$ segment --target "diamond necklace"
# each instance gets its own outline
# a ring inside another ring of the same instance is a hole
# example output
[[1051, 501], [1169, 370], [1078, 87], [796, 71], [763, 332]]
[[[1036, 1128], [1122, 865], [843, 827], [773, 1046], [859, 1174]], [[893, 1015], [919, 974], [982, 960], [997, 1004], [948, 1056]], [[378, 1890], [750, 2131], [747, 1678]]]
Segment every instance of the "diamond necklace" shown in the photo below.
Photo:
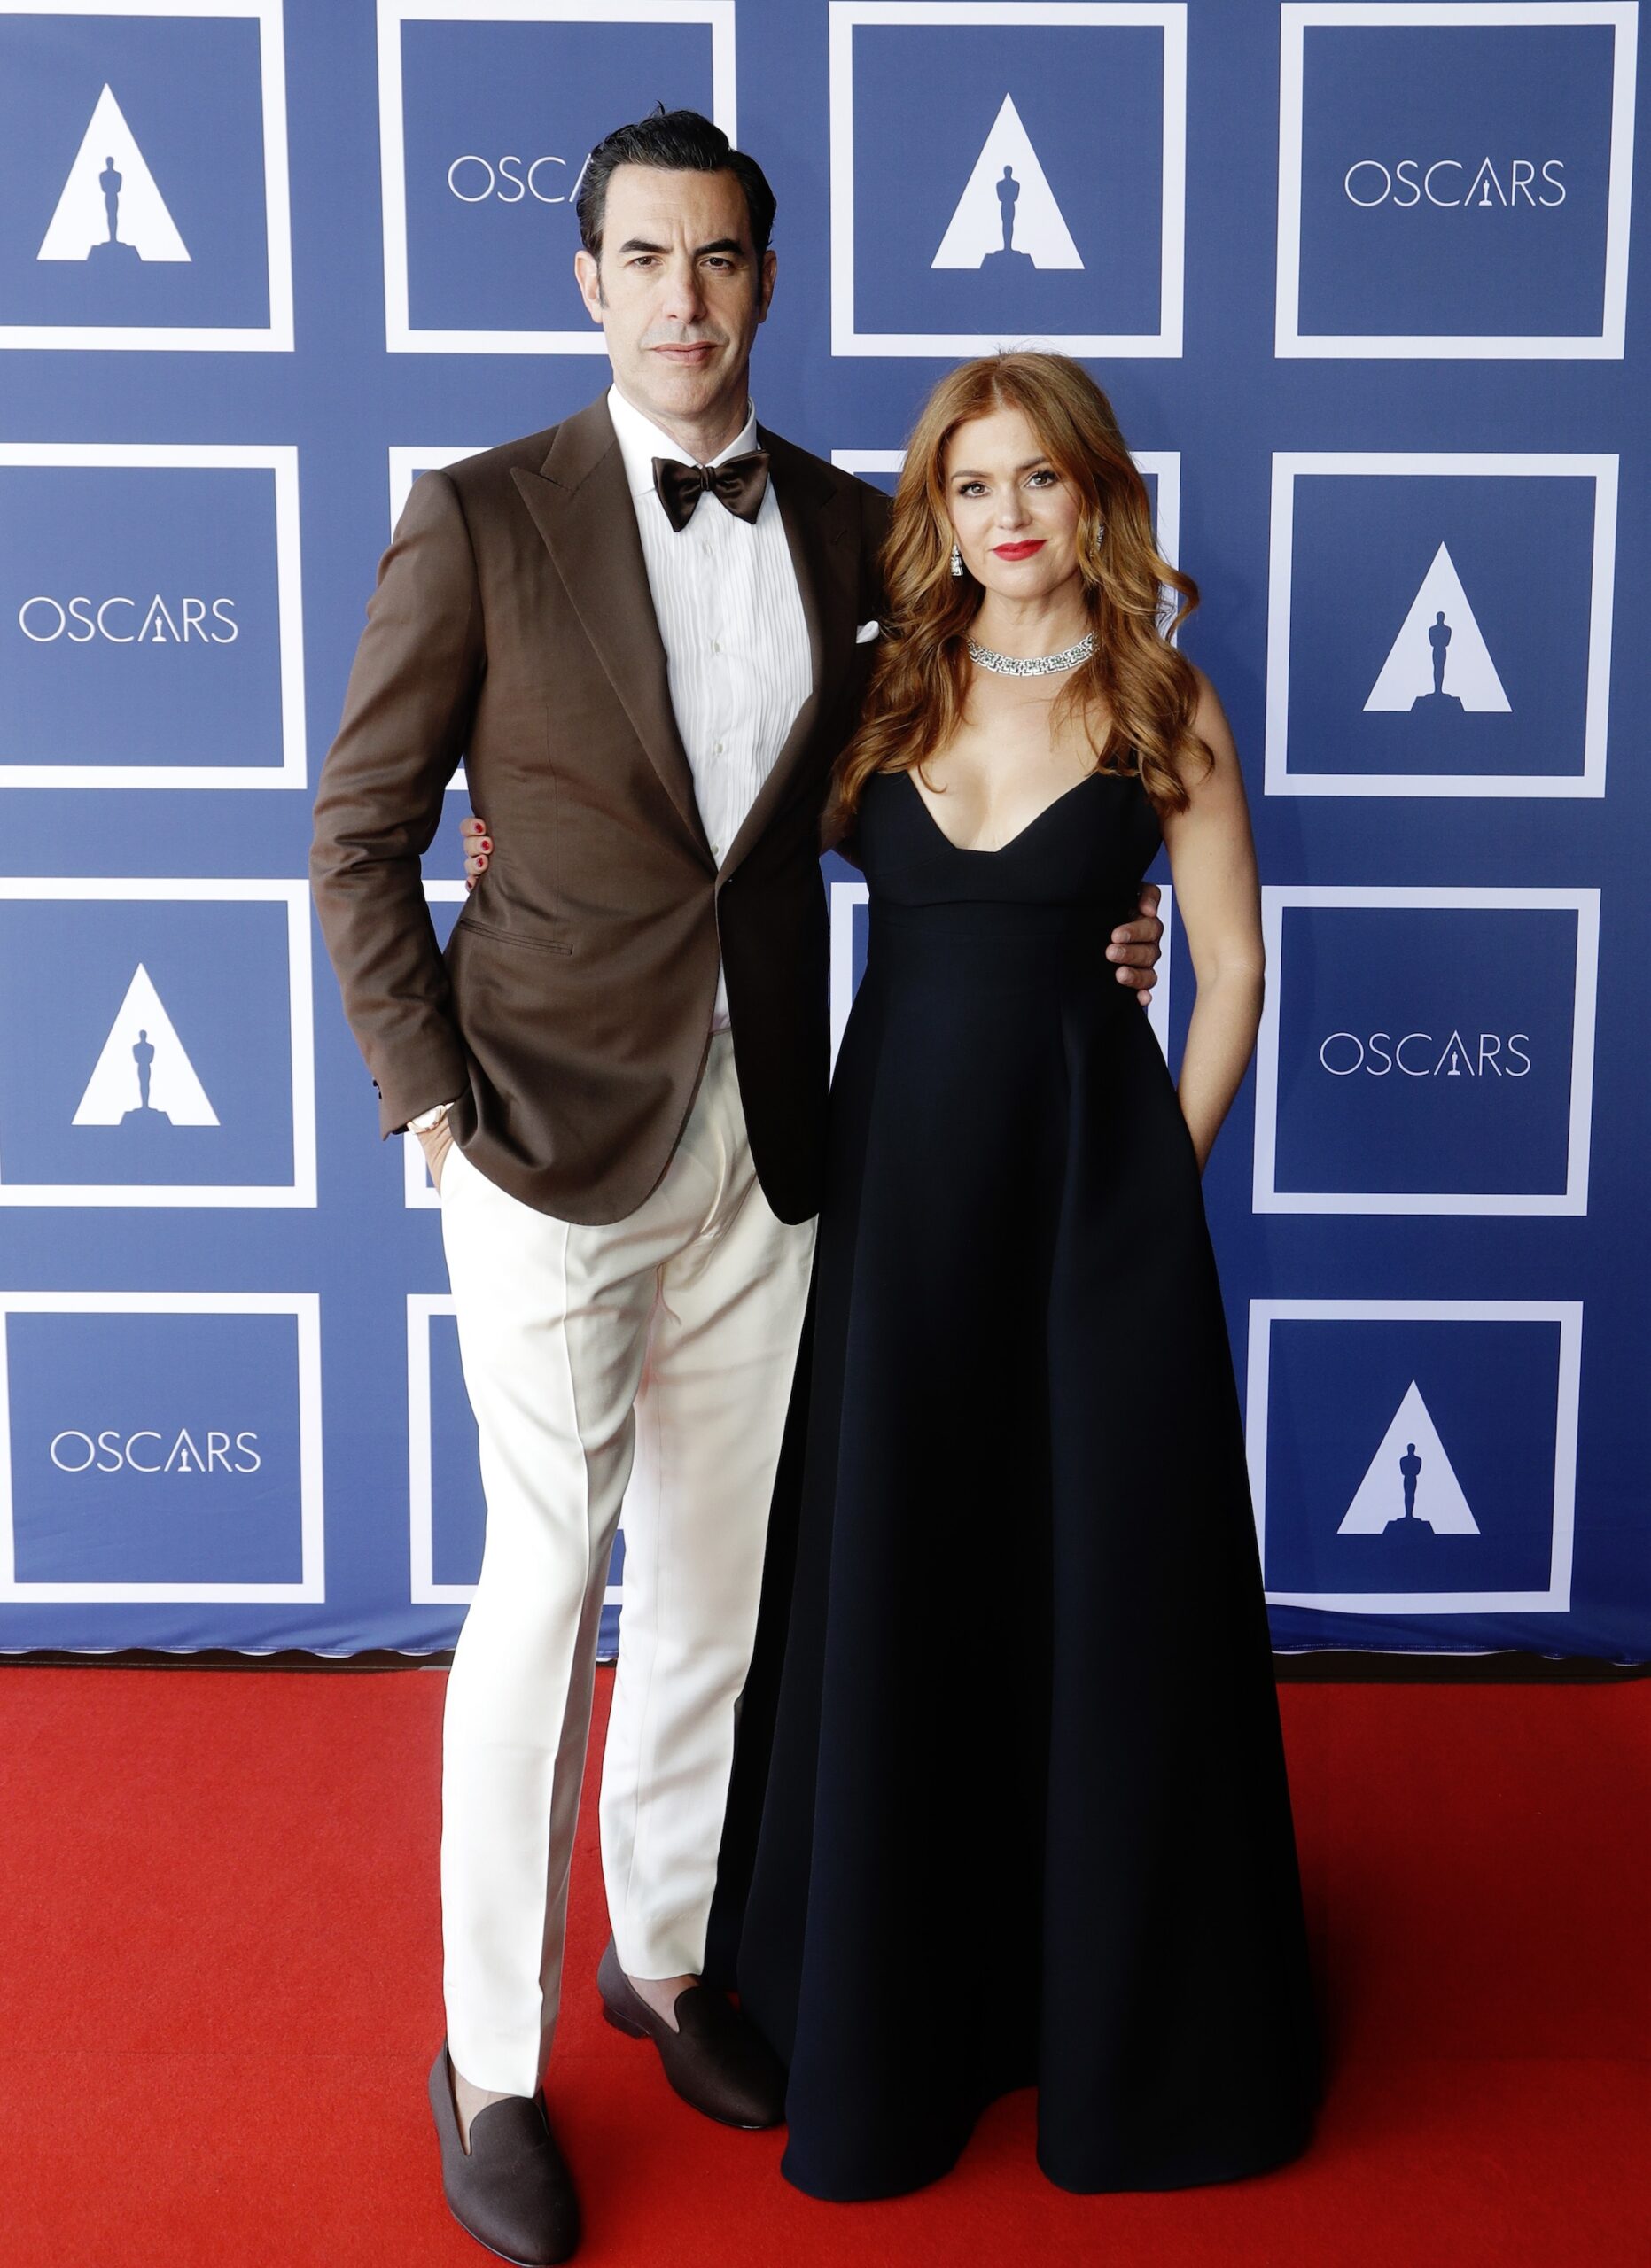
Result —
[[994, 674], [1016, 677], [1044, 676], [1070, 671], [1089, 658], [1095, 649], [1095, 633], [1088, 632], [1077, 643], [1062, 651], [1044, 656], [1028, 657], [1006, 656], [981, 645], [972, 636], [966, 639], [968, 656], [977, 665]]

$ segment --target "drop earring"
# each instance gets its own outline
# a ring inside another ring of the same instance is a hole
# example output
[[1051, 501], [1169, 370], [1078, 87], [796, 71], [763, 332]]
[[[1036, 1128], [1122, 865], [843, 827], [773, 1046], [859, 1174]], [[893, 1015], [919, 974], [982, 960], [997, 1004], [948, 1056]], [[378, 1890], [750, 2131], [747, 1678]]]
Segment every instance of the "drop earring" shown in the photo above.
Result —
[[964, 572], [963, 562], [958, 543], [954, 538], [950, 558], [950, 572], [953, 578], [961, 578]]

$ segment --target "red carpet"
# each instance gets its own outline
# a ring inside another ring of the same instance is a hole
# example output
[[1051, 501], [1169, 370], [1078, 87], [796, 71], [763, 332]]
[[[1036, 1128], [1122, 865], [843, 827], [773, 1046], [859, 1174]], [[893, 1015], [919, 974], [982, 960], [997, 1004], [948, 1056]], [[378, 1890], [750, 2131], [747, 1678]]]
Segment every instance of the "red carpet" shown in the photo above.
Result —
[[[1600, 1686], [1289, 1685], [1282, 1693], [1304, 1874], [1331, 2040], [1332, 2083], [1319, 2142], [1299, 2165], [1259, 2181], [1179, 2195], [1074, 2200], [1047, 2186], [1032, 2164], [1030, 2097], [1000, 2104], [950, 2180], [893, 2204], [827, 2208], [790, 2191], [775, 2172], [781, 2140], [713, 2128], [669, 2094], [650, 2050], [602, 2025], [590, 1979], [604, 1931], [590, 1793], [575, 1880], [568, 1996], [549, 2099], [586, 2203], [585, 2263], [709, 2268], [1109, 2263], [1118, 2268], [1643, 2268], [1651, 2258], [1651, 1988], [1646, 1955], [1651, 1682]], [[7, 1843], [0, 1899], [4, 2267], [219, 2268], [484, 2263], [443, 2207], [423, 2085], [440, 2030], [435, 1798], [441, 1675], [9, 1668], [0, 1671], [0, 1784]]]

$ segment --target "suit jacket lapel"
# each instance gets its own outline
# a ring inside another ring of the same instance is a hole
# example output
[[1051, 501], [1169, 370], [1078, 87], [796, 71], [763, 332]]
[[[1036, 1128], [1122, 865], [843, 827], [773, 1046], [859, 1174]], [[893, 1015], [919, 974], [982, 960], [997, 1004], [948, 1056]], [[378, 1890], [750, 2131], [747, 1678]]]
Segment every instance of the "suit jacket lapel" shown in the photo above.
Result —
[[721, 872], [724, 879], [746, 855], [785, 800], [816, 729], [830, 704], [838, 659], [852, 645], [859, 556], [853, 540], [858, 532], [857, 505], [852, 490], [832, 485], [805, 454], [759, 426], [759, 446], [769, 452], [771, 477], [796, 575], [811, 647], [812, 691], [799, 710], [771, 770], [728, 852]]
[[518, 468], [511, 476], [552, 557], [587, 635], [681, 819], [709, 865], [715, 866], [697, 804], [692, 775], [671, 705], [666, 658], [656, 620], [641, 541], [622, 459], [605, 401], [600, 399], [561, 424], [539, 473]]

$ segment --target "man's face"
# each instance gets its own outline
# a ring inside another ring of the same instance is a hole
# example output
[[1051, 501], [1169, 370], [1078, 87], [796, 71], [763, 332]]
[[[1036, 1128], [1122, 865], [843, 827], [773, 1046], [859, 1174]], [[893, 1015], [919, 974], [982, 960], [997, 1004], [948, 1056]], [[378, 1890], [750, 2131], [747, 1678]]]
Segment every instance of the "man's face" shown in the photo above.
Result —
[[696, 425], [744, 408], [750, 350], [772, 295], [775, 262], [771, 250], [759, 260], [753, 251], [744, 194], [733, 174], [671, 170], [627, 163], [615, 169], [607, 185], [600, 261], [580, 250], [575, 270], [588, 310], [603, 326], [615, 377], [627, 398], [661, 423]]

